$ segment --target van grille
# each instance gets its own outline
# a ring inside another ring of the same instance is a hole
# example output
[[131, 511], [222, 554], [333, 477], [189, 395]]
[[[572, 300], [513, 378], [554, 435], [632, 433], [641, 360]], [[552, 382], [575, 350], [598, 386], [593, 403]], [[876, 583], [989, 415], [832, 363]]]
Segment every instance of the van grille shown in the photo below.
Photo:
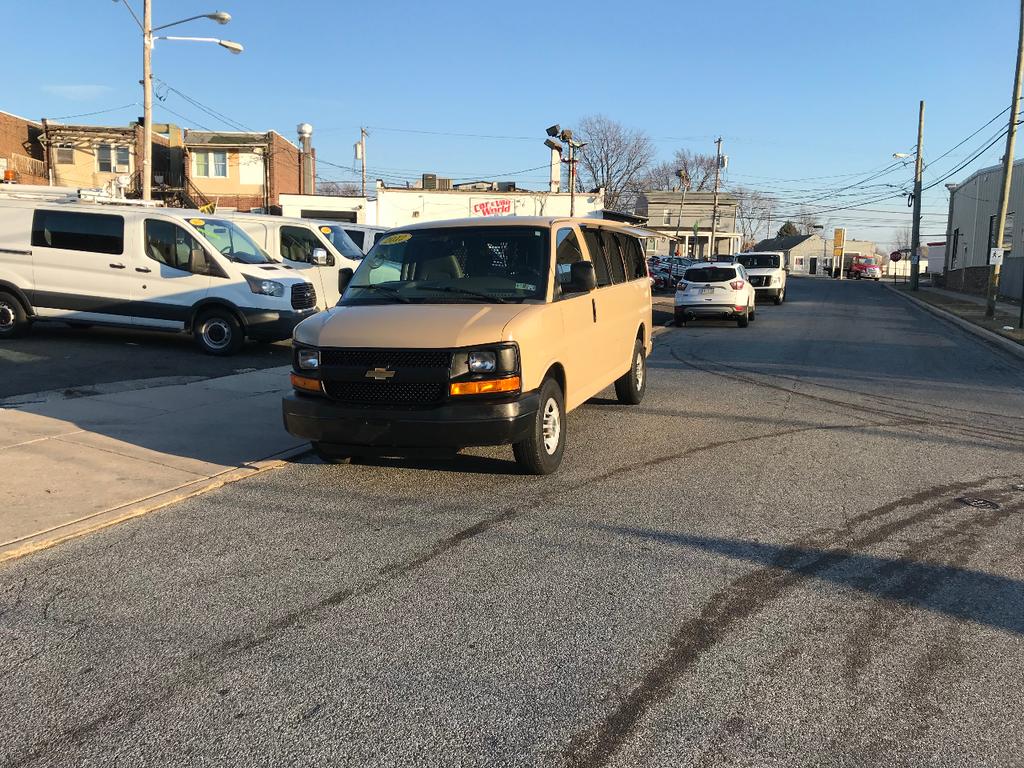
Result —
[[347, 366], [371, 368], [380, 367], [395, 370], [402, 368], [433, 368], [444, 369], [446, 378], [451, 359], [451, 352], [447, 350], [427, 349], [322, 349], [321, 354], [321, 366], [326, 367], [334, 367]]
[[443, 383], [402, 383], [380, 382], [324, 381], [324, 390], [329, 397], [346, 403], [376, 405], [411, 406], [436, 404], [443, 400], [447, 389]]
[[311, 283], [301, 283], [299, 284], [294, 284], [291, 289], [291, 303], [294, 310], [304, 310], [316, 307], [317, 300], [315, 288]]

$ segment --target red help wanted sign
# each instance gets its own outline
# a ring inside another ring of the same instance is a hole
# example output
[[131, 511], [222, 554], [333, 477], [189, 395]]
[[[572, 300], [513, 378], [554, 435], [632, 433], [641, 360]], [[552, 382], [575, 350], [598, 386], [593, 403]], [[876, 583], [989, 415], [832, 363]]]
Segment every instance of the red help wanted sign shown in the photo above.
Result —
[[471, 212], [473, 216], [492, 216], [513, 215], [513, 200], [506, 198], [504, 199], [497, 199], [483, 200], [472, 203]]

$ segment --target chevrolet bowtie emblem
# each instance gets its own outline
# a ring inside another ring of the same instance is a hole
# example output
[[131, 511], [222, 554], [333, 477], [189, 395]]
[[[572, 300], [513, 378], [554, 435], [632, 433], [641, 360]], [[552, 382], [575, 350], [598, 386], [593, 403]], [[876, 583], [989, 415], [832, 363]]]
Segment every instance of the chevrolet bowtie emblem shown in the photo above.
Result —
[[377, 381], [384, 381], [390, 379], [395, 375], [395, 371], [390, 370], [386, 368], [382, 368], [378, 367], [367, 371], [365, 375], [367, 378], [371, 378]]

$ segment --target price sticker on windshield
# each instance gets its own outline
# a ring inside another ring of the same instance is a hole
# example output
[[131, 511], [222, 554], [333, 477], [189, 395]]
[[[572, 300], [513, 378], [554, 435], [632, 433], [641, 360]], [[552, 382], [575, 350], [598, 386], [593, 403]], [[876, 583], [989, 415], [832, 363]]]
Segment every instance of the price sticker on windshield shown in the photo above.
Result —
[[331, 232], [331, 228], [327, 226], [320, 226], [320, 231], [325, 234], [330, 234]]
[[197, 218], [189, 219], [189, 223], [194, 226], [200, 227], [206, 224], [205, 220]]
[[403, 243], [411, 239], [412, 235], [408, 233], [397, 233], [383, 238], [380, 242], [381, 245], [393, 245]]

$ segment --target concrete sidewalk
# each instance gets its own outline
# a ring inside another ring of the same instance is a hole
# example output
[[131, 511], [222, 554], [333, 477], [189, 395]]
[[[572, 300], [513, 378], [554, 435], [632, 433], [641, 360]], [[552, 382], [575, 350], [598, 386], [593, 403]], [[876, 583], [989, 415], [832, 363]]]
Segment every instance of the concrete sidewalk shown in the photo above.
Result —
[[137, 515], [267, 468], [306, 444], [283, 431], [279, 400], [288, 387], [288, 367], [284, 367], [183, 384], [136, 389], [117, 393], [43, 400], [0, 409], [0, 561]]

